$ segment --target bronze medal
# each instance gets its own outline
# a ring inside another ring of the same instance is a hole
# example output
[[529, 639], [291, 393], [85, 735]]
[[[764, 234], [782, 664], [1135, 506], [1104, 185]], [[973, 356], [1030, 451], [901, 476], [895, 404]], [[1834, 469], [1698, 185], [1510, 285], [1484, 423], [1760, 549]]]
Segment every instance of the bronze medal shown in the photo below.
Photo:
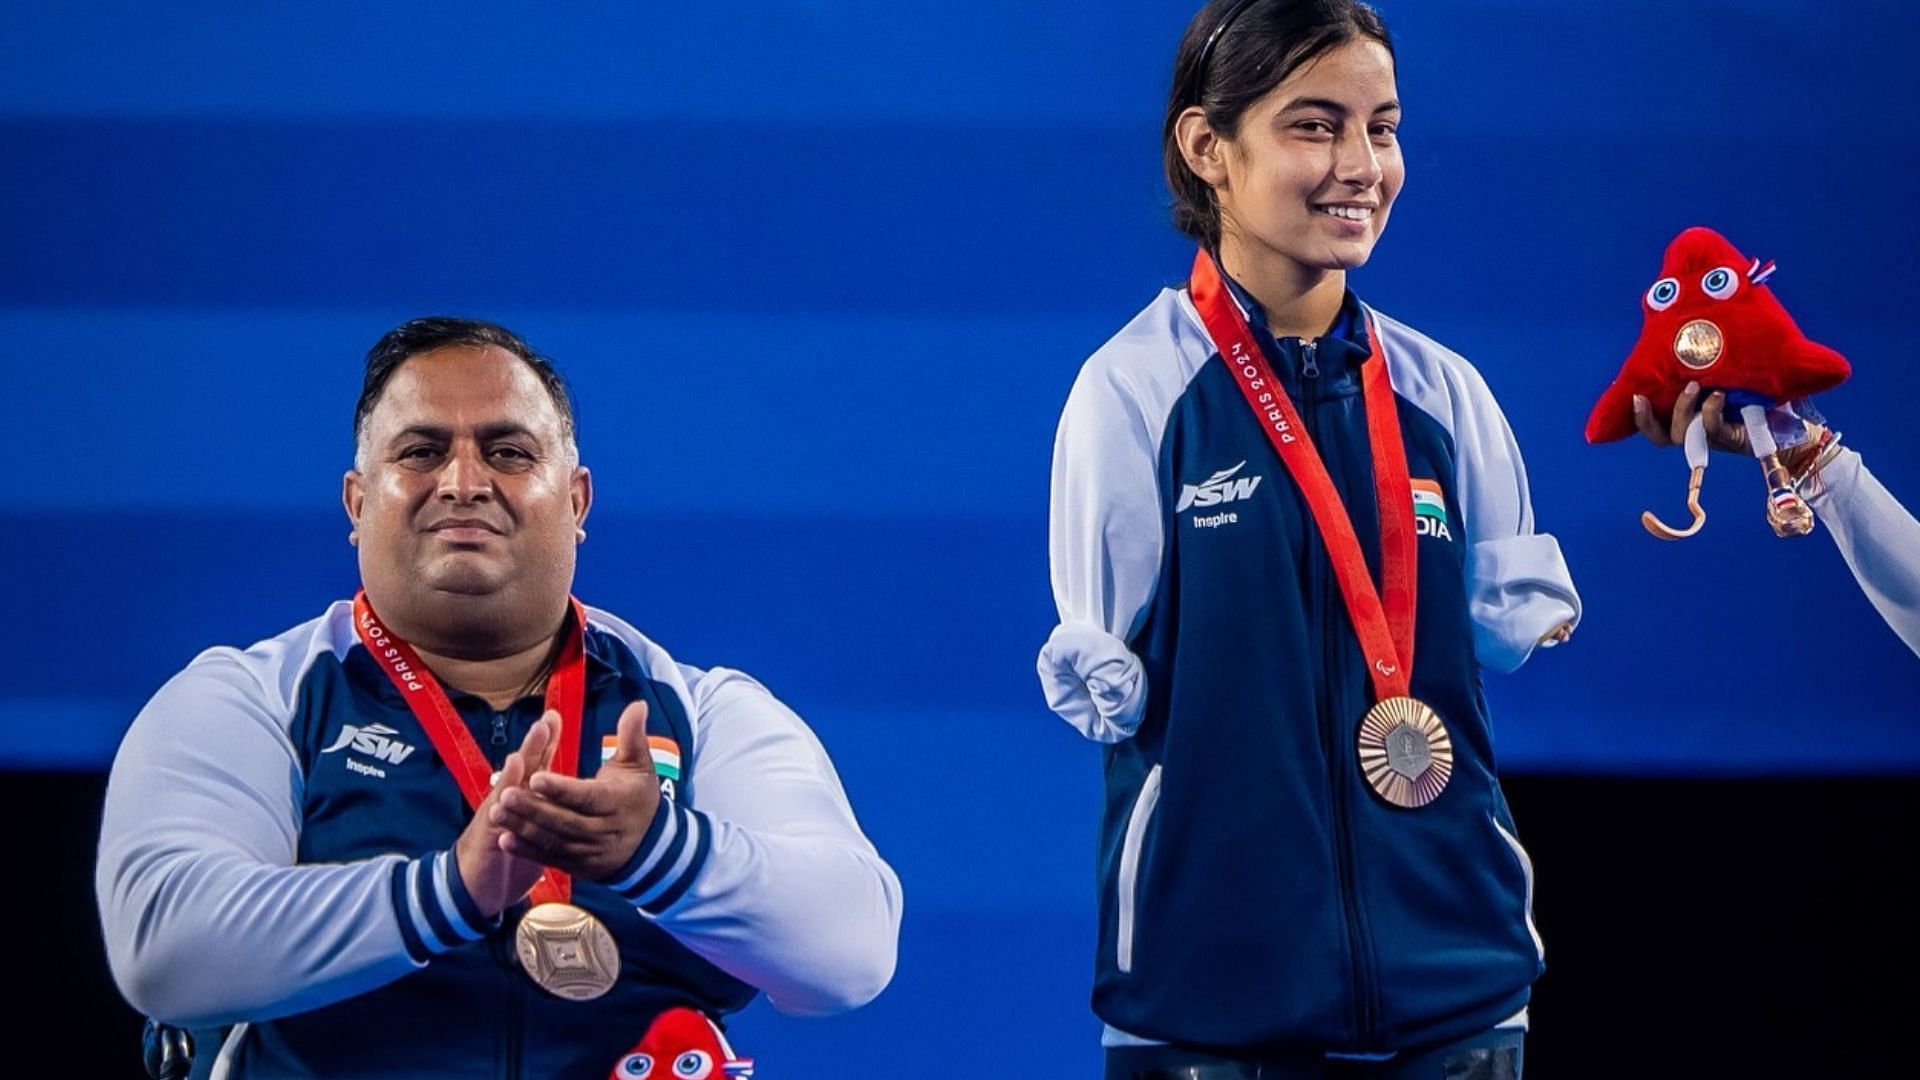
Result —
[[1412, 697], [1397, 696], [1376, 703], [1362, 719], [1357, 739], [1360, 767], [1373, 790], [1392, 805], [1410, 810], [1424, 806], [1439, 796], [1448, 783], [1453, 768], [1453, 752], [1446, 726], [1434, 709]]
[[1714, 365], [1724, 352], [1725, 338], [1718, 326], [1707, 319], [1695, 319], [1683, 325], [1676, 335], [1673, 347], [1674, 356], [1690, 370], [1704, 370]]
[[568, 1000], [585, 1001], [602, 996], [616, 983], [620, 968], [619, 952], [610, 932], [595, 916], [569, 903], [549, 902], [536, 905], [522, 916], [516, 931], [516, 952], [521, 965], [531, 981], [549, 993]]

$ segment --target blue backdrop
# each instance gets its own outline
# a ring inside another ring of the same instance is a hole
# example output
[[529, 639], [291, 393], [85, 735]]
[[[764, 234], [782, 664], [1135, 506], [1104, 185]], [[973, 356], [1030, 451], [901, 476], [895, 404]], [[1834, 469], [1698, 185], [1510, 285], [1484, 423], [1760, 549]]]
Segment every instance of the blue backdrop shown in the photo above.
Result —
[[[1052, 427], [1079, 362], [1187, 265], [1189, 246], [1166, 225], [1157, 136], [1172, 50], [1191, 3], [733, 3], [570, 6], [565, 16], [508, 5], [0, 5], [0, 394], [19, 468], [0, 474], [7, 637], [0, 659], [0, 767], [101, 769], [145, 695], [206, 645], [250, 642], [312, 615], [356, 580], [337, 498], [363, 350], [396, 321], [438, 311], [502, 320], [556, 358], [574, 381], [598, 494], [579, 592], [631, 618], [685, 661], [749, 669], [808, 717], [833, 753], [864, 823], [905, 879], [909, 907], [899, 980], [875, 1007], [828, 1025], [785, 1022], [756, 1006], [741, 1038], [770, 1059], [828, 1062], [862, 1044], [895, 1047], [903, 1076], [965, 1068], [983, 1031], [1032, 1024], [1030, 1073], [1088, 1070], [1096, 1026], [1087, 1012], [1097, 755], [1043, 708], [1031, 661], [1053, 620], [1045, 566], [1045, 498]], [[1494, 386], [1528, 455], [1539, 522], [1560, 537], [1588, 610], [1574, 643], [1489, 686], [1507, 770], [1713, 774], [1920, 772], [1911, 693], [1917, 664], [1862, 600], [1825, 534], [1782, 542], [1765, 529], [1757, 471], [1724, 457], [1709, 475], [1707, 532], [1667, 546], [1640, 531], [1642, 507], [1678, 514], [1686, 472], [1678, 454], [1582, 442], [1584, 416], [1638, 331], [1638, 301], [1674, 232], [1704, 222], [1781, 268], [1773, 284], [1802, 326], [1855, 361], [1855, 378], [1821, 402], [1890, 488], [1920, 501], [1906, 418], [1920, 384], [1905, 338], [1912, 299], [1915, 21], [1900, 2], [1381, 2], [1398, 38], [1409, 180], [1374, 263], [1353, 276], [1363, 297], [1470, 356]]]

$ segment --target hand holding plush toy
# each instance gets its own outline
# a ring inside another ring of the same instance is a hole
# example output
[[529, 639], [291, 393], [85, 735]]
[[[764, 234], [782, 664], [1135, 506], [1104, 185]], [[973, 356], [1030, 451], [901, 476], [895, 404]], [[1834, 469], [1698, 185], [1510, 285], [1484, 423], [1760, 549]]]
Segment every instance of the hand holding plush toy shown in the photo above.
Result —
[[[1639, 397], [1664, 425], [1684, 393], [1693, 404], [1689, 384], [1723, 392], [1738, 411], [1750, 450], [1761, 462], [1769, 493], [1767, 516], [1778, 536], [1803, 535], [1811, 530], [1814, 516], [1793, 486], [1780, 452], [1805, 443], [1814, 431], [1804, 397], [1838, 386], [1851, 372], [1843, 356], [1804, 337], [1766, 283], [1775, 270], [1773, 263], [1746, 259], [1722, 235], [1696, 226], [1683, 231], [1667, 248], [1660, 276], [1643, 297], [1643, 330], [1619, 374], [1600, 398], [1588, 420], [1585, 435], [1590, 444], [1616, 440], [1635, 432], [1634, 400]], [[1683, 437], [1691, 473], [1688, 502], [1695, 520], [1686, 529], [1675, 529], [1644, 512], [1644, 527], [1665, 540], [1696, 534], [1705, 521], [1698, 497], [1707, 461], [1707, 437], [1702, 417], [1695, 415]]]

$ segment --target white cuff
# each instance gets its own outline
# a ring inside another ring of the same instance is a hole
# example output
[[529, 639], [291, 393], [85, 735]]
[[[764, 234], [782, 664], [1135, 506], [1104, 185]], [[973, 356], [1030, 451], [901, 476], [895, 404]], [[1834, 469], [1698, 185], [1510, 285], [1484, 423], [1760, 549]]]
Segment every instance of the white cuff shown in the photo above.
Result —
[[1839, 449], [1833, 457], [1802, 483], [1801, 490], [1810, 506], [1831, 526], [1830, 514], [1842, 511], [1853, 499], [1858, 487], [1858, 478], [1863, 466], [1860, 454], [1850, 449]]
[[1146, 678], [1141, 664], [1121, 640], [1096, 625], [1081, 623], [1057, 625], [1038, 656], [1037, 669], [1049, 707], [1088, 738], [1101, 743], [1115, 743], [1132, 736], [1141, 721], [1146, 699]]
[[1580, 602], [1556, 539], [1548, 534], [1531, 534], [1478, 542], [1472, 549], [1470, 609], [1473, 617], [1476, 656], [1485, 668], [1505, 673], [1519, 669], [1543, 637], [1563, 624], [1576, 625], [1580, 616]]

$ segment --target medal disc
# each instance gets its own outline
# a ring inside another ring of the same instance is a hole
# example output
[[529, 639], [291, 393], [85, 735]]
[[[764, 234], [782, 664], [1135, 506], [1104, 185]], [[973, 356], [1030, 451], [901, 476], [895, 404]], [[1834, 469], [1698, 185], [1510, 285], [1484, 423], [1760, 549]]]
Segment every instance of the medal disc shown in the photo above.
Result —
[[523, 969], [535, 984], [555, 996], [576, 1001], [592, 1000], [606, 993], [616, 982], [620, 967], [619, 952], [611, 934], [595, 916], [569, 903], [549, 902], [532, 907], [521, 919], [516, 930], [516, 953]]
[[1361, 769], [1372, 789], [1391, 804], [1408, 810], [1424, 806], [1438, 797], [1448, 783], [1454, 762], [1451, 742], [1444, 723], [1435, 710], [1412, 697], [1392, 697], [1375, 704], [1361, 720], [1357, 741]]

